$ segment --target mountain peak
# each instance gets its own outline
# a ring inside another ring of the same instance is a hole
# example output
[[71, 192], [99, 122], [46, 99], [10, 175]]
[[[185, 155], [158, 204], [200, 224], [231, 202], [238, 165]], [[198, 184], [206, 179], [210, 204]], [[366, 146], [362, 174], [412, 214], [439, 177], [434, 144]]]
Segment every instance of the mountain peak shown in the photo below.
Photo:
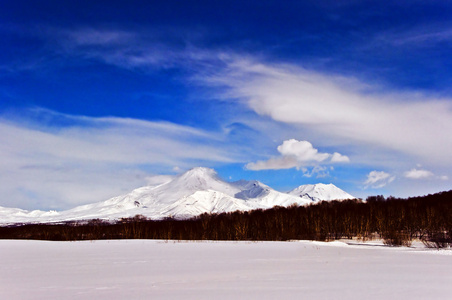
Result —
[[216, 171], [212, 169], [203, 167], [197, 167], [191, 169], [184, 173], [178, 176], [178, 181], [183, 182], [196, 184], [205, 183], [209, 181], [216, 181], [218, 178]]
[[196, 167], [187, 171], [180, 176], [185, 176], [208, 177], [216, 177], [217, 175], [216, 171], [214, 169], [203, 167]]
[[335, 200], [354, 199], [355, 197], [349, 194], [337, 187], [332, 183], [328, 184], [319, 183], [317, 184], [312, 184], [302, 185], [296, 188], [288, 193], [289, 194], [301, 197], [309, 197], [313, 202], [317, 202], [323, 200]]
[[[217, 174], [215, 170], [209, 168], [201, 167], [198, 167], [191, 169], [175, 178], [173, 181], [169, 182], [166, 186], [161, 188], [171, 192], [179, 191], [178, 195], [188, 195], [195, 192], [195, 191], [214, 190], [222, 192], [228, 194], [234, 193], [236, 189], [226, 182], [220, 179]], [[234, 191], [227, 192], [233, 188]]]

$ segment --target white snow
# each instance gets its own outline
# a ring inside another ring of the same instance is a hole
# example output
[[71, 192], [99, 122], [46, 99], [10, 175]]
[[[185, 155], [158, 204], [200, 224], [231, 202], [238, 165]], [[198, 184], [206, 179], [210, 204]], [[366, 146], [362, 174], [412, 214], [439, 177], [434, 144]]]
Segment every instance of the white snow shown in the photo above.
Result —
[[147, 186], [136, 189], [125, 195], [115, 197], [105, 201], [81, 206], [68, 210], [59, 212], [29, 211], [18, 209], [0, 207], [0, 224], [23, 223], [56, 222], [79, 220], [100, 219], [113, 220], [140, 215], [153, 219], [161, 219], [166, 217], [187, 218], [199, 215], [203, 213], [213, 213], [230, 212], [239, 210], [246, 211], [258, 208], [266, 209], [275, 206], [288, 206], [292, 204], [304, 205], [323, 200], [348, 199], [353, 197], [331, 184], [327, 185], [320, 184], [300, 187], [289, 193], [279, 192], [258, 181], [246, 181], [228, 182], [221, 180], [213, 169], [197, 167], [174, 178], [166, 178], [160, 185]]
[[436, 255], [452, 252], [448, 251], [356, 245], [350, 246], [341, 242], [324, 243], [303, 241], [297, 242], [183, 242], [144, 240], [126, 240], [83, 242], [63, 242], [0, 240], [0, 299], [46, 299], [217, 299], [435, 299], [449, 299], [452, 292], [452, 255]]

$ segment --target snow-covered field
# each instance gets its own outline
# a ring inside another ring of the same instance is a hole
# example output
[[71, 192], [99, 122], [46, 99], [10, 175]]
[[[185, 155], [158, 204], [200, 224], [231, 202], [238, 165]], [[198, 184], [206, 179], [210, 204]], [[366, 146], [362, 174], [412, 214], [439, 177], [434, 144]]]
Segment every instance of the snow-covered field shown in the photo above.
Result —
[[327, 243], [302, 241], [298, 242], [182, 242], [146, 240], [125, 240], [82, 242], [65, 242], [0, 240], [0, 299], [246, 299], [449, 299], [452, 294], [452, 250], [443, 251], [403, 248], [394, 248], [379, 246], [348, 245], [339, 242]]

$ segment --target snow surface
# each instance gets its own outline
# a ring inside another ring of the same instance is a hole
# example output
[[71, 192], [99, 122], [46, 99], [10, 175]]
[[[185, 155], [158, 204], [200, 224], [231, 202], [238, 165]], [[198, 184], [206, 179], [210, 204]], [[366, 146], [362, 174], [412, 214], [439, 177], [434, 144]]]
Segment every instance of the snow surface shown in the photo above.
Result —
[[147, 240], [131, 240], [67, 242], [0, 240], [0, 299], [110, 299], [329, 299], [449, 299], [452, 292], [452, 251], [444, 251], [376, 246], [348, 245], [341, 242], [324, 243], [303, 241], [291, 242], [182, 242]]
[[161, 219], [166, 217], [187, 218], [199, 215], [203, 213], [213, 213], [230, 212], [239, 210], [246, 211], [259, 208], [265, 209], [277, 206], [288, 206], [292, 204], [305, 205], [322, 200], [348, 199], [355, 198], [331, 184], [327, 185], [320, 184], [316, 185], [302, 186], [289, 193], [279, 192], [258, 181], [248, 181], [242, 180], [234, 182], [228, 182], [221, 180], [213, 169], [199, 167], [188, 171], [174, 178], [166, 178], [162, 184], [138, 188], [127, 194], [109, 199], [105, 201], [81, 206], [61, 212], [28, 211], [15, 208], [8, 208], [0, 207], [0, 224], [54, 222], [95, 219], [116, 220], [122, 218], [142, 215], [152, 219]]

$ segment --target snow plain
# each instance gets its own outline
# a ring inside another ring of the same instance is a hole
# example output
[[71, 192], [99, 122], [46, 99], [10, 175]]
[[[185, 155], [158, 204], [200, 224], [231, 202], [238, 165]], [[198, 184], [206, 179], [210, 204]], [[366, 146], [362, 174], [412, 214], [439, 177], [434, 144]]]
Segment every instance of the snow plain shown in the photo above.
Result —
[[407, 248], [394, 248], [380, 246], [349, 245], [339, 242], [326, 243], [305, 241], [287, 242], [189, 242], [142, 240], [123, 240], [67, 242], [0, 240], [0, 299], [227, 299], [448, 299], [452, 293], [452, 250], [443, 251]]

